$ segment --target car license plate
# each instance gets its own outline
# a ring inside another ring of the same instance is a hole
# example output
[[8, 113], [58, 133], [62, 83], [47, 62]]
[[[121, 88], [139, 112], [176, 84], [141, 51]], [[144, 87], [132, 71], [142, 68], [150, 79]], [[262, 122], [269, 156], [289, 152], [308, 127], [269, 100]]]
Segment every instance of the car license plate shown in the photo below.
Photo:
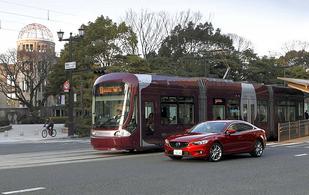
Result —
[[173, 153], [174, 155], [181, 156], [182, 154], [182, 150], [174, 150]]

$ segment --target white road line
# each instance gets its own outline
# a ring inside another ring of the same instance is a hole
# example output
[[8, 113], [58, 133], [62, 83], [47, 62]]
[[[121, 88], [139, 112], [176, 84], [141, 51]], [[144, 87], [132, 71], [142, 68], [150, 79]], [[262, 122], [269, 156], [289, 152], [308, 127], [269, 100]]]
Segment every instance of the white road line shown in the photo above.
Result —
[[302, 142], [297, 143], [293, 142], [295, 143], [291, 143], [281, 144], [283, 146], [290, 146], [300, 144]]
[[27, 189], [19, 190], [14, 191], [2, 192], [3, 195], [13, 194], [20, 193], [29, 192], [41, 190], [47, 189], [44, 187], [38, 187], [36, 188], [31, 188]]
[[279, 143], [275, 142], [270, 142], [265, 144], [267, 145], [265, 146], [269, 146], [276, 145]]
[[308, 146], [308, 143], [298, 143], [300, 144], [295, 145], [297, 144], [294, 145], [290, 145], [286, 147], [292, 148], [299, 147], [304, 147]]
[[160, 155], [164, 155], [161, 153], [141, 154], [137, 155], [115, 154], [111, 153], [112, 154], [95, 154], [76, 156], [58, 156], [60, 157], [53, 156], [52, 158], [48, 158], [44, 156], [43, 155], [41, 159], [34, 158], [33, 160], [30, 156], [30, 158], [26, 158], [24, 159], [20, 162], [13, 159], [4, 162], [0, 162], [0, 170], [7, 169], [23, 168], [28, 167], [36, 167], [52, 165], [69, 164], [73, 163], [88, 162], [100, 161], [109, 160], [121, 159], [134, 158], [149, 156]]
[[309, 154], [304, 153], [302, 154], [293, 155], [296, 157], [307, 156]]

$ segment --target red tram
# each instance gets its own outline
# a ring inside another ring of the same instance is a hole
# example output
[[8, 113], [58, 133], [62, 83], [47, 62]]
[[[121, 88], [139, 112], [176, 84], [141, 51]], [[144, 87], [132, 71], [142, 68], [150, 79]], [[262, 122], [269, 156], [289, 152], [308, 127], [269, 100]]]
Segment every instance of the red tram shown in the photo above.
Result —
[[163, 146], [165, 137], [169, 135], [183, 132], [184, 129], [190, 128], [194, 125], [202, 121], [218, 119], [239, 119], [247, 121], [257, 126], [266, 130], [268, 138], [277, 138], [277, 126], [278, 122], [292, 121], [298, 120], [303, 118], [304, 108], [304, 94], [300, 91], [284, 87], [236, 82], [228, 80], [205, 78], [189, 78], [141, 74], [119, 73], [113, 73], [101, 76], [94, 82], [93, 95], [91, 141], [92, 146], [96, 149], [101, 150], [119, 149], [120, 150], [140, 150], [149, 147], [154, 147]]

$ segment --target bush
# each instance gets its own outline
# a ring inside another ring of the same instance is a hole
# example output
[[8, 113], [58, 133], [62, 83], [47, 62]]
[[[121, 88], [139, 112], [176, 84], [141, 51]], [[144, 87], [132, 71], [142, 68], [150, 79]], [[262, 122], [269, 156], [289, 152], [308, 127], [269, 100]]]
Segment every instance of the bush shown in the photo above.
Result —
[[23, 116], [20, 120], [21, 124], [40, 124], [45, 122], [45, 120], [39, 117], [29, 116]]
[[90, 136], [91, 122], [91, 117], [88, 117], [84, 118], [76, 118], [76, 122], [75, 126], [76, 132], [79, 137], [85, 137]]
[[50, 117], [55, 124], [66, 124], [68, 119], [68, 117]]
[[6, 126], [10, 125], [10, 123], [8, 119], [0, 119], [0, 126], [3, 127], [1, 126]]

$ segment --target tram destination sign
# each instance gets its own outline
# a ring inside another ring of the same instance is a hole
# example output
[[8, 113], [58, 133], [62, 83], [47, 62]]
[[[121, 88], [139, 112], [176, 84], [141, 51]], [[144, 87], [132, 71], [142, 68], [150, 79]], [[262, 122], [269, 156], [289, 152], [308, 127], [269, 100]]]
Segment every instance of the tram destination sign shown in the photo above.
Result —
[[72, 62], [66, 62], [65, 65], [65, 70], [76, 69], [76, 62], [74, 61]]

